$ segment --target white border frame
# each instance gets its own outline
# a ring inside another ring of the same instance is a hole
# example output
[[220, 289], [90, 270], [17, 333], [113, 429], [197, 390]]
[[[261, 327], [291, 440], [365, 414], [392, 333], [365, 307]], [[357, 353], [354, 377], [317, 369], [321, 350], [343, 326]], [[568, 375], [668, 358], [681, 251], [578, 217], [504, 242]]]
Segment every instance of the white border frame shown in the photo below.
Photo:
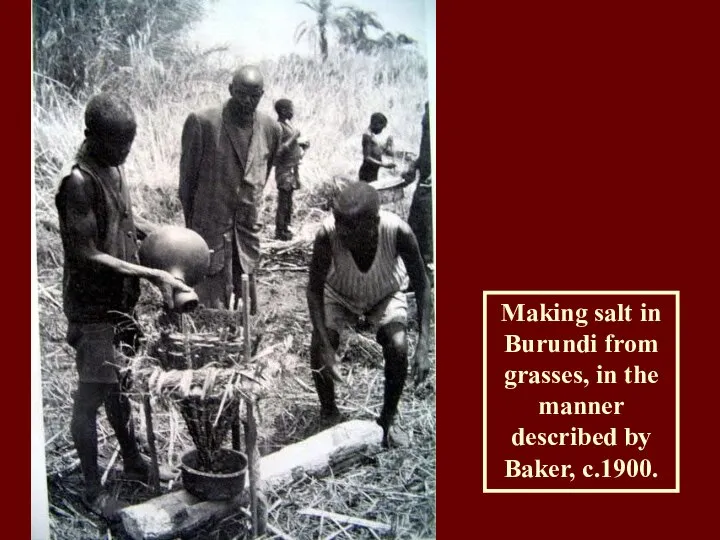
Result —
[[[548, 291], [537, 290], [533, 291], [483, 291], [483, 493], [680, 493], [680, 291], [605, 291], [601, 290], [589, 291]], [[675, 369], [676, 385], [675, 391], [676, 399], [675, 437], [676, 439], [676, 463], [675, 488], [671, 489], [565, 489], [492, 489], [487, 486], [487, 344], [487, 298], [491, 295], [629, 295], [675, 295], [676, 326], [676, 334]]]

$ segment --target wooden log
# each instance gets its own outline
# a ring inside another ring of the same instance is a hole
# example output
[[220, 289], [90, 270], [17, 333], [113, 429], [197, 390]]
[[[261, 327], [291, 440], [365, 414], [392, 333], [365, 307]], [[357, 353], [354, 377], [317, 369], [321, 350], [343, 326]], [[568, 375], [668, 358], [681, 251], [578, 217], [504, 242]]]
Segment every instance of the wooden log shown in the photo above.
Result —
[[125, 532], [135, 540], [171, 540], [183, 535], [191, 533], [213, 520], [220, 520], [237, 512], [240, 504], [240, 497], [229, 501], [202, 501], [185, 490], [178, 490], [155, 498], [138, 505], [123, 509], [120, 514]]
[[[306, 474], [318, 477], [329, 474], [331, 470], [335, 474], [380, 451], [382, 429], [374, 422], [370, 421], [352, 420], [333, 427], [260, 459], [260, 475], [264, 489], [279, 488]], [[120, 513], [124, 529], [133, 540], [170, 540], [189, 533], [213, 521], [219, 520], [241, 511], [242, 495], [231, 501], [201, 501], [186, 491], [179, 490], [124, 509]], [[246, 475], [246, 490], [249, 486], [249, 477]]]
[[374, 421], [352, 420], [335, 426], [264, 457], [260, 461], [261, 477], [266, 490], [278, 488], [291, 482], [303, 474], [311, 476], [323, 476], [329, 474], [331, 470], [336, 474], [345, 470], [350, 456], [371, 456], [379, 451], [382, 439], [382, 429]]

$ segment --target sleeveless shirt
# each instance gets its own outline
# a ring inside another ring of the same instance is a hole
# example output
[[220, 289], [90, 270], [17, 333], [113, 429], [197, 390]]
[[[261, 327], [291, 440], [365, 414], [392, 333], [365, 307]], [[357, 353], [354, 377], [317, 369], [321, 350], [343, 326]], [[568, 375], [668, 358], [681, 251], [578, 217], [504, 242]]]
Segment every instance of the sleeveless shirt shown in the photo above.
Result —
[[380, 215], [378, 246], [373, 262], [366, 273], [359, 270], [351, 252], [342, 246], [335, 228], [335, 221], [333, 216], [328, 217], [322, 225], [330, 240], [332, 259], [324, 290], [328, 296], [358, 315], [364, 314], [388, 296], [404, 289], [409, 282], [405, 266], [397, 251], [397, 233], [402, 220], [394, 214], [381, 210]]
[[[64, 186], [68, 177], [66, 175], [62, 180], [55, 198], [60, 224], [60, 229], [64, 252], [63, 298], [64, 310], [69, 322], [79, 323], [113, 321], [122, 317], [115, 312], [130, 314], [134, 308], [140, 295], [139, 278], [120, 275], [116, 272], [89, 264], [76, 256], [73, 239], [65, 221], [66, 205]], [[78, 160], [75, 166], [82, 171], [86, 178], [90, 178], [92, 187], [88, 192], [92, 194], [91, 202], [97, 223], [97, 235], [94, 240], [98, 250], [127, 262], [138, 264], [136, 233], [133, 219], [130, 196], [121, 167], [119, 190], [114, 189], [106, 169], [86, 157]]]

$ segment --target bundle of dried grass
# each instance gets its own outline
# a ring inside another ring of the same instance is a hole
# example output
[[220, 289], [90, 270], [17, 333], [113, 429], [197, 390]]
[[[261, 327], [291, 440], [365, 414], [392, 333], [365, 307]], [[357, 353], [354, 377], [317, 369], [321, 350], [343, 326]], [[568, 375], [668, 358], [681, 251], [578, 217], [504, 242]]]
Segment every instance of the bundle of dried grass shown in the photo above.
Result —
[[212, 364], [222, 367], [230, 367], [240, 365], [243, 359], [244, 343], [237, 338], [233, 339], [226, 339], [216, 334], [166, 333], [161, 333], [158, 338], [149, 345], [149, 354], [158, 360], [163, 369], [169, 370], [186, 369], [199, 369], [207, 365]]
[[188, 432], [198, 452], [199, 466], [206, 471], [214, 471], [214, 467], [220, 465], [216, 459], [230, 428], [238, 423], [240, 405], [243, 401], [251, 403], [263, 394], [261, 362], [251, 361], [246, 348], [246, 337], [239, 312], [203, 308], [195, 312], [167, 322], [150, 335], [146, 347], [147, 355], [136, 358], [131, 368], [136, 391], [152, 396], [178, 410], [185, 421]]
[[310, 261], [312, 250], [312, 239], [301, 238], [297, 238], [290, 241], [276, 241], [268, 242], [262, 247], [266, 255], [261, 262], [260, 268], [265, 271], [286, 270], [305, 270]]
[[161, 366], [134, 370], [135, 385], [140, 391], [172, 403], [177, 407], [186, 423], [190, 435], [197, 449], [201, 466], [204, 470], [211, 471], [215, 462], [215, 457], [225, 441], [229, 428], [238, 420], [240, 401], [254, 400], [262, 394], [263, 385], [252, 373], [232, 368], [222, 368], [211, 366], [206, 366], [200, 369], [174, 370], [165, 371]]
[[176, 401], [192, 396], [201, 399], [210, 399], [224, 396], [228, 399], [242, 398], [246, 399], [252, 399], [261, 392], [263, 386], [261, 380], [255, 377], [251, 371], [242, 371], [235, 368], [222, 368], [209, 365], [199, 369], [175, 370], [165, 370], [161, 367], [147, 368], [134, 371], [135, 381], [139, 383], [140, 391], [165, 399]]
[[221, 448], [231, 426], [237, 421], [239, 414], [239, 400], [237, 396], [226, 400], [215, 398], [202, 398], [192, 395], [177, 402], [178, 406], [188, 428], [189, 433], [198, 452], [198, 459], [200, 468], [208, 472], [215, 472], [214, 466], [219, 465], [216, 457], [218, 452]]
[[242, 312], [223, 309], [214, 309], [203, 307], [194, 311], [183, 315], [182, 325], [188, 330], [195, 332], [193, 333], [208, 331], [219, 335], [234, 336], [242, 333]]

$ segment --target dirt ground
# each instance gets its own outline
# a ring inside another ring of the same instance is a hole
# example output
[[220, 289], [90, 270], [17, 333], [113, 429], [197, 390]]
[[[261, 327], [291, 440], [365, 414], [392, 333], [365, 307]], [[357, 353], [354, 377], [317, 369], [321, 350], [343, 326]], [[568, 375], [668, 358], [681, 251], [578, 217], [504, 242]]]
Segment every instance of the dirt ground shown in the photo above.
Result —
[[[281, 491], [269, 493], [269, 523], [291, 538], [377, 538], [380, 532], [297, 513], [300, 508], [310, 507], [382, 522], [393, 527], [387, 538], [430, 538], [435, 536], [435, 353], [433, 324], [430, 355], [433, 368], [427, 382], [417, 389], [408, 381], [400, 406], [400, 422], [411, 433], [412, 448], [387, 451], [341, 475], [324, 478], [301, 478]], [[280, 244], [269, 239], [273, 226], [266, 230], [261, 263], [257, 278], [260, 311], [255, 326], [259, 337], [258, 354], [265, 353], [268, 366], [265, 374], [271, 382], [272, 392], [260, 403], [258, 433], [260, 454], [265, 455], [320, 431], [318, 419], [319, 404], [312, 385], [308, 355], [311, 329], [305, 297], [311, 240], [324, 213], [318, 210], [296, 219], [296, 241]], [[40, 319], [46, 458], [52, 538], [57, 539], [123, 538], [123, 532], [88, 514], [81, 505], [82, 479], [69, 431], [72, 397], [76, 383], [73, 351], [64, 341], [65, 319], [60, 308], [61, 268], [50, 264], [39, 272]], [[382, 406], [383, 360], [372, 333], [362, 332], [348, 334], [343, 341], [341, 372], [348, 384], [337, 387], [338, 406], [347, 419], [373, 420]], [[106, 485], [113, 493], [134, 504], [152, 497], [147, 485], [122, 479], [122, 459], [117, 454], [116, 437], [100, 412], [99, 444], [101, 469], [106, 472]], [[154, 407], [155, 436], [161, 466], [176, 471], [181, 454], [193, 447], [179, 412], [158, 402]], [[193, 539], [226, 540], [246, 537], [248, 521], [241, 512], [194, 534]], [[134, 403], [135, 432], [144, 450], [148, 450], [143, 412], [138, 403]], [[153, 288], [145, 286], [140, 306], [150, 318], [159, 299]], [[162, 484], [162, 492], [181, 488], [178, 480]], [[417, 333], [411, 324], [410, 339], [411, 354]]]

